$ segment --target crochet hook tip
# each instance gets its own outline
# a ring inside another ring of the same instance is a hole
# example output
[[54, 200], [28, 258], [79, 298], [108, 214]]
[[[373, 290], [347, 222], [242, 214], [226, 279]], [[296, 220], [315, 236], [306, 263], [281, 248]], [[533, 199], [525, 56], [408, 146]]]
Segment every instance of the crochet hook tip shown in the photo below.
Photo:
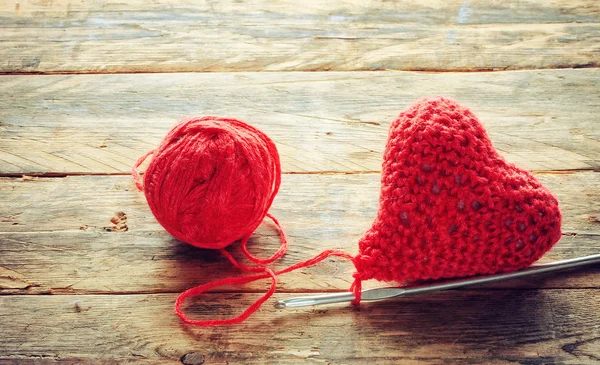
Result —
[[[474, 277], [421, 284], [403, 287], [397, 287], [379, 288], [363, 290], [361, 295], [363, 301], [371, 301], [388, 299], [400, 296], [405, 296], [428, 293], [436, 291], [460, 288], [472, 285], [485, 284], [535, 275], [600, 263], [600, 254], [587, 256], [581, 257], [532, 266], [518, 271]], [[279, 309], [291, 308], [354, 301], [355, 297], [352, 292], [338, 293], [291, 298], [286, 300], [281, 300], [275, 303], [275, 307]]]
[[279, 309], [294, 308], [302, 307], [332, 303], [349, 302], [354, 299], [354, 294], [349, 292], [344, 292], [340, 293], [326, 294], [311, 296], [291, 298], [286, 300], [281, 300], [274, 303], [275, 308]]
[[314, 301], [313, 297], [300, 297], [298, 298], [293, 298], [286, 300], [282, 300], [278, 301], [274, 304], [275, 308], [280, 309], [292, 308], [297, 307], [302, 307], [320, 304], [315, 299]]

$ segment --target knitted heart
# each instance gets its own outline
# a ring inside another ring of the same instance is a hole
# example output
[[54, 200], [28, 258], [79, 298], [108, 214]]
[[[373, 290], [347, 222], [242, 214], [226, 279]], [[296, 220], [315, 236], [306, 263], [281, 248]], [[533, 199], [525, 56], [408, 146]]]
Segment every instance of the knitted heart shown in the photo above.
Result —
[[561, 216], [556, 198], [529, 173], [505, 161], [495, 150], [482, 125], [470, 110], [447, 98], [436, 97], [420, 100], [399, 115], [391, 125], [384, 157], [379, 211], [371, 228], [359, 241], [359, 253], [355, 260], [358, 280], [376, 279], [384, 281], [407, 282], [428, 279], [448, 278], [515, 270], [531, 265], [553, 246], [561, 236]]

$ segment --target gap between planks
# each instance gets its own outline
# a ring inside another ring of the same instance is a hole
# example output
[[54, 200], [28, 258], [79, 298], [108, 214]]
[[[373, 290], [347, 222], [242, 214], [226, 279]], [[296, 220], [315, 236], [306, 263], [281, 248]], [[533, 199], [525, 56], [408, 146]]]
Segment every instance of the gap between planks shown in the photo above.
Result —
[[600, 62], [589, 62], [585, 63], [572, 65], [553, 65], [552, 67], [540, 68], [512, 68], [508, 66], [498, 69], [494, 69], [479, 67], [475, 67], [468, 69], [433, 69], [416, 67], [401, 69], [388, 69], [376, 67], [365, 67], [353, 70], [342, 70], [321, 68], [293, 70], [255, 70], [251, 71], [245, 70], [201, 70], [201, 71], [190, 69], [152, 70], [146, 69], [142, 70], [114, 71], [109, 70], [103, 71], [94, 70], [50, 71], [18, 71], [0, 72], [0, 76], [49, 76], [56, 75], [65, 76], [88, 75], [118, 75], [141, 74], [165, 74], [188, 73], [232, 73], [230, 74], [251, 72], [256, 73], [275, 73], [286, 72], [309, 73], [322, 73], [339, 71], [342, 72], [388, 72], [392, 71], [403, 72], [412, 72], [426, 74], [457, 73], [499, 73], [509, 71], [527, 71], [560, 70], [595, 69], [600, 67]]
[[[0, 178], [25, 178], [30, 177], [53, 178], [63, 178], [71, 176], [127, 176], [131, 173], [121, 172], [108, 172], [104, 173], [84, 172], [34, 172], [30, 173], [0, 173]], [[379, 174], [382, 172], [374, 170], [372, 171], [286, 171], [282, 172], [282, 175], [358, 175]], [[589, 169], [576, 169], [554, 170], [531, 170], [530, 173], [537, 174], [557, 174], [562, 175], [573, 174], [583, 172], [600, 172], [600, 170], [591, 168]], [[143, 177], [143, 172], [141, 174]]]
[[[121, 292], [57, 289], [53, 289], [45, 292], [28, 293], [22, 290], [18, 292], [0, 291], [0, 296], [15, 296], [50, 295], [54, 296], [61, 295], [107, 295], [122, 296], [176, 294], [180, 294], [182, 291], [164, 290], [138, 291], [119, 291]], [[502, 291], [510, 290], [515, 291], [533, 291], [556, 290], [600, 290], [600, 287], [590, 286], [579, 286], [575, 287], [558, 285], [556, 286], [534, 287], [511, 286], [511, 280], [504, 283], [495, 284], [492, 286], [474, 287], [467, 287], [460, 289], [444, 290], [445, 292]], [[348, 290], [336, 289], [310, 290], [305, 288], [296, 290], [292, 289], [279, 289], [275, 290], [277, 294], [288, 294], [296, 296], [335, 293], [344, 293]], [[210, 290], [205, 294], [264, 294], [268, 290], [250, 289], [241, 289], [237, 290]], [[591, 275], [595, 273], [600, 275], [600, 269], [589, 269], [585, 272]], [[390, 287], [395, 285], [384, 285], [385, 283], [376, 287]], [[431, 294], [417, 295], [417, 297], [426, 297]], [[582, 269], [578, 271], [583, 272], [587, 269]], [[386, 301], [391, 301], [395, 299], [383, 300]]]

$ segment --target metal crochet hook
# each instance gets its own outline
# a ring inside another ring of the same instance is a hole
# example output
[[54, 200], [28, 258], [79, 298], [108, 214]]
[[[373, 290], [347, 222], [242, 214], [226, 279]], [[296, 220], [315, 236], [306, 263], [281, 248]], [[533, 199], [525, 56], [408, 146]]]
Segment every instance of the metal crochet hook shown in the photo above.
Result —
[[[409, 296], [451, 289], [460, 288], [473, 285], [493, 283], [497, 282], [540, 274], [547, 273], [594, 264], [600, 263], [600, 254], [593, 255], [532, 266], [522, 270], [514, 272], [496, 274], [458, 280], [450, 280], [439, 283], [433, 283], [409, 286], [405, 287], [391, 287], [362, 290], [362, 301], [375, 301], [404, 296]], [[277, 301], [274, 305], [278, 309], [299, 307], [346, 302], [350, 302], [356, 298], [352, 292], [339, 293], [300, 297]]]

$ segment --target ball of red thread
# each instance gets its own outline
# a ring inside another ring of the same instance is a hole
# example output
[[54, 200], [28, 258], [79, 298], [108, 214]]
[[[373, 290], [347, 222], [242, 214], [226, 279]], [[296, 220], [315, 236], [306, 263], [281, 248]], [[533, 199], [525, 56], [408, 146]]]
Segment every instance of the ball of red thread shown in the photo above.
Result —
[[182, 120], [168, 133], [156, 150], [143, 178], [143, 188], [148, 204], [159, 223], [172, 235], [182, 241], [201, 248], [220, 249], [251, 234], [264, 219], [279, 188], [281, 175], [279, 156], [275, 145], [271, 139], [259, 130], [239, 120], [219, 117], [191, 117]]

